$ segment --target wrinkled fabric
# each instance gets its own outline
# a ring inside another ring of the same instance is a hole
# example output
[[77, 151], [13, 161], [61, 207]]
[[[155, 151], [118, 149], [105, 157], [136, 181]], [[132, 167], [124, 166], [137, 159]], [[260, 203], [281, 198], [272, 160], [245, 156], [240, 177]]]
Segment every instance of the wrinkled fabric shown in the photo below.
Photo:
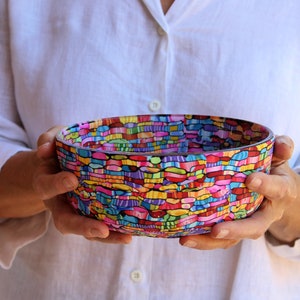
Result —
[[[300, 2], [296, 0], [274, 1], [258, 1], [176, 0], [166, 15], [162, 12], [159, 0], [112, 0], [108, 1], [52, 0], [2, 0], [0, 6], [0, 167], [15, 152], [35, 148], [38, 136], [52, 126], [59, 124], [67, 125], [103, 117], [135, 114], [164, 113], [219, 115], [249, 120], [268, 126], [277, 134], [288, 134], [295, 142], [295, 152], [290, 165], [299, 171], [300, 138], [299, 134], [300, 88]], [[199, 251], [179, 246], [177, 239], [159, 239], [135, 237], [130, 245], [108, 245], [89, 241], [73, 235], [63, 236], [55, 230], [47, 212], [27, 219], [3, 220], [0, 224], [0, 296], [5, 299], [145, 299], [298, 299], [300, 292], [299, 240], [291, 247], [285, 245], [273, 246], [263, 237], [255, 241], [247, 240], [228, 250]]]

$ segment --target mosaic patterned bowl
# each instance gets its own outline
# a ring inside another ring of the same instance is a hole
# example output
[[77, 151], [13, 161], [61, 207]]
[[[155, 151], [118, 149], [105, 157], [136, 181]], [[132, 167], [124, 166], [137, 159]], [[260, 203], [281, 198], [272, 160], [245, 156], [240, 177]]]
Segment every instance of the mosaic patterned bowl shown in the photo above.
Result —
[[253, 213], [263, 200], [263, 196], [246, 188], [244, 181], [250, 173], [260, 171], [269, 173], [274, 140], [272, 132], [264, 126], [247, 121], [227, 118], [193, 115], [141, 115], [107, 118], [90, 122], [76, 124], [62, 130], [56, 137], [57, 153], [61, 168], [74, 173], [78, 178], [80, 183], [77, 189], [69, 193], [67, 197], [72, 206], [82, 215], [98, 219], [105, 222], [111, 230], [137, 235], [156, 237], [175, 237], [209, 232], [214, 224], [223, 221], [245, 218]]

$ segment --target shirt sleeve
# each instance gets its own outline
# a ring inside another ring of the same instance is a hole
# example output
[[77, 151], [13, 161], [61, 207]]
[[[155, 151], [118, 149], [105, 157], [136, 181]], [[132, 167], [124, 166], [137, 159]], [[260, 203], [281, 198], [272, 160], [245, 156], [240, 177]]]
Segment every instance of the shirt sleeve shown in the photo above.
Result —
[[295, 163], [293, 168], [295, 172], [299, 174], [300, 177], [300, 155], [299, 155]]
[[11, 60], [9, 35], [8, 12], [7, 1], [1, 1], [0, 4], [0, 146], [0, 169], [7, 159], [18, 151], [28, 150], [28, 139], [26, 133], [22, 127], [22, 123], [19, 116], [15, 99], [14, 87]]
[[3, 221], [0, 225], [0, 266], [5, 269], [9, 269], [11, 267], [17, 253], [19, 249], [35, 241], [44, 235], [47, 231], [50, 218], [50, 213], [51, 212], [47, 211], [27, 218], [15, 219], [8, 219]]
[[[28, 150], [28, 139], [19, 116], [15, 99], [13, 76], [11, 60], [9, 34], [8, 9], [7, 1], [0, 1], [0, 170], [6, 160], [19, 151]], [[6, 269], [10, 267], [17, 252], [20, 248], [34, 241], [40, 237], [46, 232], [50, 215], [49, 212], [45, 212], [28, 218], [18, 219], [0, 219], [0, 266]]]

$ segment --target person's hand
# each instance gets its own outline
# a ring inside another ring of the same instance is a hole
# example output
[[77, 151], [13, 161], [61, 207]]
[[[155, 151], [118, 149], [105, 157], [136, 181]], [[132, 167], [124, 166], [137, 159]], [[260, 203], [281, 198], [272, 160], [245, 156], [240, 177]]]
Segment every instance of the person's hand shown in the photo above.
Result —
[[9, 159], [3, 166], [0, 173], [0, 193], [1, 197], [0, 206], [0, 217], [5, 218], [23, 218], [35, 215], [47, 209], [43, 201], [45, 200], [67, 192], [75, 188], [78, 180], [66, 172], [57, 172], [57, 161], [55, 157], [54, 143], [48, 141], [52, 136], [52, 130], [41, 137], [38, 143], [38, 149], [18, 152]]
[[80, 235], [90, 240], [99, 241], [109, 243], [121, 243], [128, 244], [131, 240], [131, 236], [115, 232], [109, 231], [108, 226], [101, 221], [78, 215], [66, 201], [65, 193], [74, 189], [77, 187], [78, 183], [76, 176], [69, 172], [61, 171], [59, 169], [55, 151], [55, 135], [61, 127], [53, 127], [47, 132], [41, 135], [38, 141], [38, 146], [37, 155], [40, 160], [44, 162], [40, 167], [35, 176], [34, 185], [39, 192], [46, 206], [51, 212], [56, 228], [63, 234], [73, 234]]
[[254, 173], [249, 176], [246, 181], [248, 188], [264, 195], [265, 199], [257, 212], [250, 217], [245, 219], [220, 223], [214, 226], [209, 234], [190, 236], [180, 238], [180, 243], [185, 246], [198, 249], [206, 250], [220, 248], [228, 248], [237, 244], [243, 239], [256, 239], [268, 232], [280, 242], [292, 245], [294, 240], [300, 237], [300, 216], [299, 212], [300, 206], [300, 176], [293, 171], [289, 166], [288, 162], [293, 152], [293, 141], [286, 136], [281, 136], [276, 138], [270, 176], [264, 173]]
[[55, 150], [55, 135], [61, 127], [54, 127], [47, 132], [41, 135], [38, 141], [37, 150], [25, 151], [19, 152], [12, 156], [2, 167], [0, 173], [0, 193], [1, 197], [0, 206], [0, 218], [23, 218], [35, 215], [47, 209], [51, 210], [55, 225], [62, 234], [71, 233], [81, 235], [91, 240], [99, 240], [112, 243], [129, 243], [132, 237], [113, 232], [109, 232], [108, 227], [102, 222], [77, 215], [73, 210], [66, 202], [65, 193], [76, 188], [78, 184], [77, 178], [72, 174], [68, 172], [62, 172], [59, 168]]
[[36, 150], [20, 151], [8, 159], [1, 169], [0, 174], [0, 218], [25, 218], [39, 213], [45, 210], [46, 208], [42, 200], [43, 195], [40, 194], [39, 189], [36, 189], [35, 181], [34, 179], [38, 169], [43, 165], [43, 161], [39, 159]]

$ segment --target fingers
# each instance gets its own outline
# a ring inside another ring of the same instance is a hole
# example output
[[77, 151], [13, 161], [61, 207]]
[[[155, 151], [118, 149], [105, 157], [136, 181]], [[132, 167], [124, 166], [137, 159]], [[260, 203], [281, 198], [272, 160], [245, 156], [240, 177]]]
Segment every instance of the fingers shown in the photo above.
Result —
[[40, 197], [51, 212], [56, 227], [62, 234], [73, 234], [80, 235], [91, 241], [98, 241], [108, 243], [129, 244], [132, 238], [130, 235], [123, 234], [116, 232], [110, 232], [107, 226], [103, 222], [76, 214], [70, 205], [66, 203], [64, 194], [75, 189], [78, 185], [78, 180], [75, 175], [69, 172], [59, 171], [58, 162], [56, 158], [55, 145], [55, 137], [58, 131], [64, 127], [62, 126], [56, 126], [51, 128], [40, 136], [37, 142], [37, 156], [40, 165], [33, 181], [33, 188]]
[[243, 239], [256, 239], [263, 235], [268, 229], [270, 225], [277, 216], [275, 216], [269, 201], [268, 201], [263, 204], [262, 208], [250, 217], [246, 219], [231, 221], [224, 222], [218, 224], [213, 227], [211, 233], [203, 235], [184, 237], [180, 239], [180, 244], [187, 247], [194, 248], [200, 250], [209, 250], [222, 248], [225, 249], [229, 248], [239, 243]]
[[246, 184], [249, 189], [261, 194], [265, 196], [267, 199], [278, 202], [282, 199], [282, 204], [286, 207], [288, 199], [295, 199], [297, 196], [297, 187], [294, 182], [294, 175], [287, 164], [285, 164], [272, 170], [272, 174], [268, 175], [264, 173], [253, 173], [247, 177]]
[[282, 220], [285, 212], [295, 200], [297, 196], [297, 188], [293, 176], [295, 176], [289, 167], [287, 161], [284, 164], [272, 169], [272, 174], [268, 175], [264, 173], [253, 173], [246, 179], [246, 184], [249, 189], [264, 195], [265, 198], [259, 209], [250, 217], [241, 220], [229, 221], [217, 224], [213, 227], [210, 234], [197, 236], [185, 237], [180, 239], [180, 243], [185, 246], [203, 250], [221, 248], [227, 248], [237, 244], [241, 239], [256, 239], [262, 236], [274, 223], [278, 223], [277, 221]]
[[37, 152], [37, 156], [42, 159], [48, 159], [46, 158], [56, 157], [55, 146], [55, 137], [59, 130], [60, 130], [64, 127], [62, 126], [55, 126], [50, 129], [39, 137], [37, 143], [38, 148]]
[[51, 210], [54, 222], [57, 229], [63, 234], [74, 234], [82, 236], [92, 241], [96, 241], [108, 243], [119, 243], [126, 244], [130, 243], [132, 236], [114, 232], [110, 232], [107, 225], [100, 221], [76, 214], [71, 206], [65, 200], [64, 196], [60, 196], [54, 198], [50, 200], [45, 201], [46, 206]]
[[210, 234], [205, 234], [201, 235], [187, 236], [179, 238], [179, 243], [183, 246], [196, 249], [199, 250], [208, 250], [219, 249], [221, 248], [226, 249], [231, 247], [239, 243], [241, 241], [238, 239], [218, 239], [214, 237]]
[[59, 125], [51, 128], [46, 132], [39, 136], [41, 137], [38, 138], [37, 145], [38, 147], [44, 144], [48, 143], [52, 143], [54, 141], [56, 134], [64, 127]]
[[37, 157], [39, 166], [35, 175], [33, 179], [33, 188], [35, 192], [39, 195], [42, 200], [50, 199], [56, 196], [73, 190], [77, 187], [78, 183], [76, 176], [68, 172], [60, 172], [55, 150], [55, 137], [57, 133], [63, 126], [56, 126], [51, 128], [45, 133], [40, 136], [37, 143], [38, 147], [37, 152]]
[[212, 229], [211, 236], [218, 239], [222, 239], [239, 240], [247, 238], [256, 239], [265, 233], [273, 223], [281, 219], [284, 213], [284, 212], [296, 196], [296, 191], [295, 186], [292, 181], [286, 170], [288, 167], [284, 166], [280, 166], [281, 171], [277, 171], [279, 174], [269, 175], [262, 173], [256, 173], [252, 174], [247, 178], [246, 183], [249, 189], [250, 189], [264, 195], [265, 198], [259, 209], [250, 217], [245, 219], [232, 221], [233, 222], [226, 222], [215, 225]]
[[185, 237], [180, 239], [180, 243], [184, 246], [201, 250], [209, 250], [221, 248], [226, 249], [231, 247], [239, 243], [243, 239], [256, 239], [263, 235], [268, 229], [270, 225], [277, 216], [275, 216], [271, 206], [271, 202], [266, 200], [263, 204], [260, 210], [247, 219], [223, 222], [218, 224], [213, 227], [211, 233], [206, 235], [202, 235]]
[[61, 233], [66, 234], [75, 234], [84, 236], [88, 238], [92, 238], [96, 237], [103, 238], [107, 237], [109, 233], [107, 226], [102, 222], [101, 222], [76, 214], [72, 208], [65, 200], [64, 196], [59, 196], [52, 199], [45, 201], [45, 205], [51, 210], [54, 222], [57, 228]]
[[109, 236], [106, 238], [100, 238], [96, 237], [92, 238], [87, 238], [88, 240], [100, 242], [104, 243], [115, 244], [129, 244], [132, 240], [132, 236], [128, 234], [123, 234], [118, 232], [110, 231], [109, 232]]
[[218, 239], [247, 239], [256, 239], [262, 236], [268, 229], [273, 222], [281, 217], [283, 212], [282, 210], [273, 210], [272, 204], [270, 200], [265, 200], [262, 204], [259, 210], [246, 219], [237, 220], [218, 224], [212, 229], [212, 236]]
[[39, 196], [41, 200], [45, 200], [50, 199], [58, 195], [66, 193], [66, 192], [74, 190], [78, 185], [78, 181], [75, 175], [74, 175], [69, 172], [60, 172], [55, 174], [51, 174], [43, 173], [37, 174], [33, 181], [32, 185], [35, 192]]

